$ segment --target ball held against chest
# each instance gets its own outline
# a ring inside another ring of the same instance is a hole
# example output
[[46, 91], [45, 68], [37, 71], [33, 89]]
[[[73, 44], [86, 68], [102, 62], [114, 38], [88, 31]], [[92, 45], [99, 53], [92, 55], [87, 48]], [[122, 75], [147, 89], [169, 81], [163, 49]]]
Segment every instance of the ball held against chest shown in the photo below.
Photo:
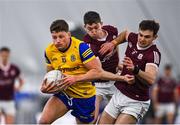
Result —
[[48, 72], [47, 72], [44, 77], [44, 79], [47, 79], [47, 83], [49, 84], [53, 82], [54, 83], [55, 83], [59, 80], [61, 80], [63, 76], [62, 72], [58, 70], [53, 70]]

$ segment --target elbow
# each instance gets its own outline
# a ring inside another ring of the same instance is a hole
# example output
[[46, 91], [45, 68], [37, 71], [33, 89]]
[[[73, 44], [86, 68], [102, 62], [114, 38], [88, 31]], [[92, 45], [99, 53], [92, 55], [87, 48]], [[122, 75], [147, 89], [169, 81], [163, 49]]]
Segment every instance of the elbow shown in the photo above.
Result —
[[103, 79], [103, 72], [104, 74], [103, 69], [97, 69], [96, 72], [97, 70], [96, 74], [96, 78], [99, 79]]

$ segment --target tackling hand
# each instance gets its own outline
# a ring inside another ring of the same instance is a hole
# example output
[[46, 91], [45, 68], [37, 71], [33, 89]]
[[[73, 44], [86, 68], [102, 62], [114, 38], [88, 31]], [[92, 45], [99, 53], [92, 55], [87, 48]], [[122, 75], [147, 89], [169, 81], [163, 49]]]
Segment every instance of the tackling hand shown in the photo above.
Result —
[[99, 51], [100, 54], [103, 55], [108, 52], [109, 52], [108, 55], [110, 53], [114, 50], [115, 46], [114, 44], [110, 42], [107, 42], [101, 45], [101, 49]]

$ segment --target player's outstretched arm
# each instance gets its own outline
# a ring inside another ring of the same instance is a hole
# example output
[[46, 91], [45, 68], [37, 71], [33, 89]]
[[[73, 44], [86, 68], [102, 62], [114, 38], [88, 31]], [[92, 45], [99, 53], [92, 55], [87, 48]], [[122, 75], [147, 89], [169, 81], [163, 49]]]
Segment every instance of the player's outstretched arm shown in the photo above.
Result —
[[103, 55], [108, 52], [110, 52], [108, 53], [112, 52], [115, 47], [120, 44], [126, 41], [127, 41], [128, 35], [129, 37], [129, 32], [126, 30], [122, 32], [116, 37], [118, 38], [116, 38], [110, 42], [107, 42], [101, 45], [101, 49], [99, 51], [100, 54]]
[[90, 81], [92, 81], [98, 79], [106, 80], [121, 81], [125, 81], [130, 84], [132, 84], [134, 81], [134, 76], [129, 76], [131, 75], [126, 76], [122, 76], [105, 71], [101, 68], [101, 64], [99, 59], [95, 58], [89, 62], [85, 64], [85, 67], [89, 69], [89, 70], [86, 74], [80, 75], [71, 76], [67, 76], [62, 83], [63, 84], [67, 86], [71, 85], [77, 82]]

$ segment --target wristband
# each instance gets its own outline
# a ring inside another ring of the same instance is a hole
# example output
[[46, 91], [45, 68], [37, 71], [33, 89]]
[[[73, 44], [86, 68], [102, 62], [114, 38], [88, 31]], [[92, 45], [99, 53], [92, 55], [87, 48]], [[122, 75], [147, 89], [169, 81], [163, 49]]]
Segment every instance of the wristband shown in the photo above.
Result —
[[137, 75], [139, 72], [140, 68], [136, 65], [134, 68], [135, 69], [131, 72], [135, 75]]

